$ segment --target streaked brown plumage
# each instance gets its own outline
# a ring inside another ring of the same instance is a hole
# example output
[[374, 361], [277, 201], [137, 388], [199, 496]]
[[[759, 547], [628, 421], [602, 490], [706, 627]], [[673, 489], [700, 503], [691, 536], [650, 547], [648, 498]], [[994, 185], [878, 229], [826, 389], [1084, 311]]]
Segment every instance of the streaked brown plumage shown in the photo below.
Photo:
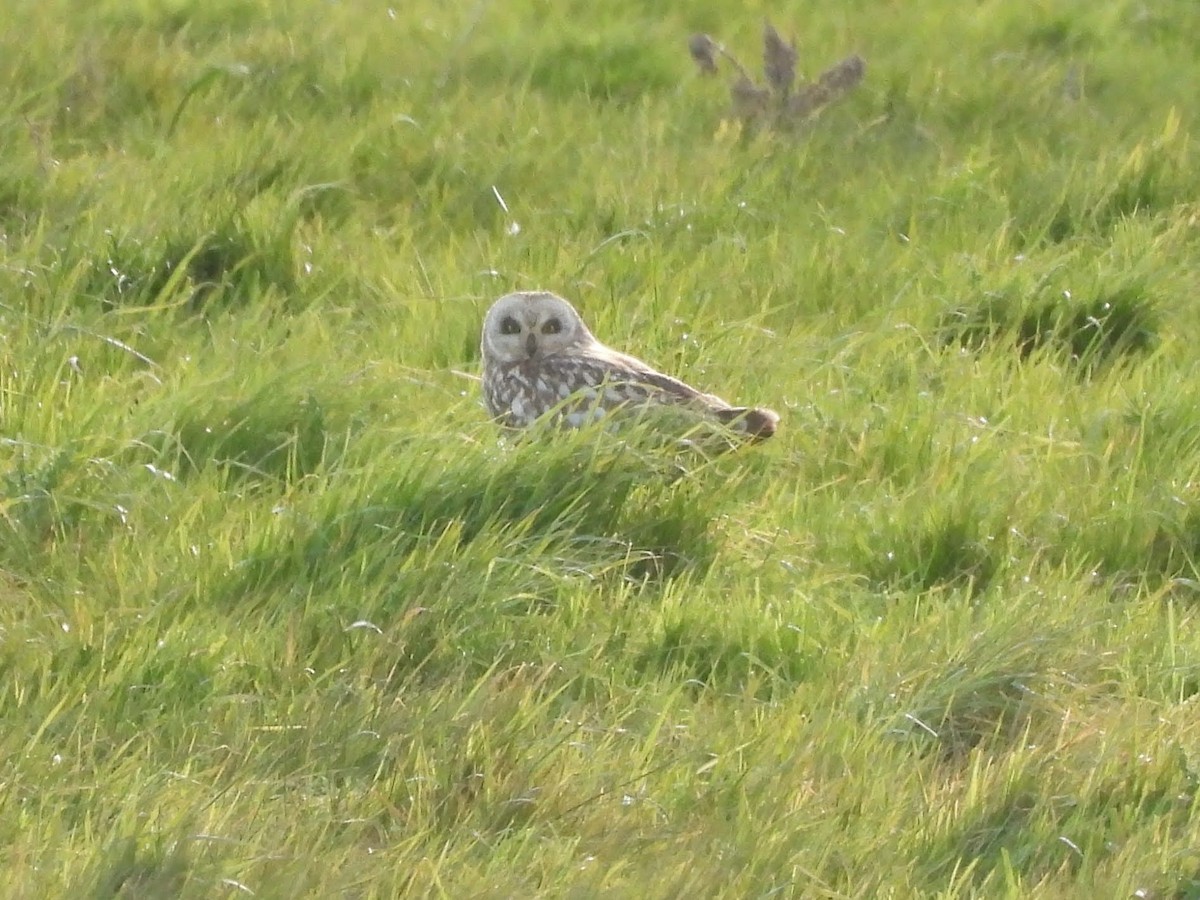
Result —
[[489, 414], [508, 426], [524, 428], [553, 410], [562, 424], [575, 427], [600, 419], [618, 408], [665, 406], [686, 409], [725, 424], [757, 441], [773, 436], [780, 417], [770, 409], [737, 407], [658, 371], [642, 361], [609, 348], [596, 339], [571, 304], [551, 292], [533, 291], [507, 294], [494, 303], [485, 317], [481, 345], [484, 366], [482, 391]]

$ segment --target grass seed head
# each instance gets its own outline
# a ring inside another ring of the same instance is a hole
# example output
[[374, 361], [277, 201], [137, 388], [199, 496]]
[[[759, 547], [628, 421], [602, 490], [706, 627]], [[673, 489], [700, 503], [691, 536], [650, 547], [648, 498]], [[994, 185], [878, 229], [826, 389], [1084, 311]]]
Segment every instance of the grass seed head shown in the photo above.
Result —
[[818, 84], [833, 92], [835, 97], [839, 96], [858, 86], [864, 78], [866, 65], [864, 58], [854, 53], [820, 74]]
[[767, 112], [771, 95], [769, 89], [757, 85], [743, 74], [731, 87], [732, 112], [735, 117], [744, 120], [748, 120], [758, 118]]
[[851, 55], [822, 73], [814, 83], [797, 76], [798, 53], [795, 40], [786, 41], [768, 19], [763, 28], [763, 67], [766, 83], [761, 86], [742, 63], [723, 46], [707, 34], [695, 33], [689, 39], [689, 52], [704, 74], [715, 74], [718, 70], [718, 57], [723, 59], [733, 68], [733, 80], [730, 87], [732, 118], [740, 123], [775, 129], [786, 128], [801, 124], [823, 106], [842, 97], [861, 82], [865, 74], [865, 61], [857, 55]]
[[782, 96], [786, 96], [794, 83], [797, 54], [795, 43], [787, 43], [768, 20], [764, 26], [763, 46], [764, 72], [768, 83], [775, 92]]
[[695, 33], [689, 40], [689, 52], [703, 74], [716, 74], [718, 70], [717, 59], [719, 49], [715, 42], [705, 33]]
[[806, 85], [787, 100], [785, 107], [785, 117], [793, 122], [799, 122], [809, 117], [822, 107], [842, 97], [859, 84], [865, 75], [865, 61], [857, 55], [852, 55], [823, 72], [816, 83]]

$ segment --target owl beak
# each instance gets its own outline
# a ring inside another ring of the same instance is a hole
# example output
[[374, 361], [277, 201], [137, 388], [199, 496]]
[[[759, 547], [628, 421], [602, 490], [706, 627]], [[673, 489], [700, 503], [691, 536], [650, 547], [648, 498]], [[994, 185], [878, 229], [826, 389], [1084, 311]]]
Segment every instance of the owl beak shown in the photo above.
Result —
[[537, 339], [535, 334], [531, 333], [527, 336], [526, 343], [527, 354], [531, 357], [535, 355], [537, 348]]

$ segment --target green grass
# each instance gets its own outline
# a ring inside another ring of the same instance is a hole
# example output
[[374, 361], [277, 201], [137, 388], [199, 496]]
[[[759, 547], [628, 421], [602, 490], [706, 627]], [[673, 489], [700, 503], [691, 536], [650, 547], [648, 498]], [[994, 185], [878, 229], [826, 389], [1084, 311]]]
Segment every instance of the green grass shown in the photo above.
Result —
[[[1200, 204], [1196, 143], [1200, 6], [1189, 0], [959, 4], [507, 3], [49, 0], [15, 5], [0, 46], [0, 510], [0, 894], [6, 897], [739, 897], [1200, 897]], [[482, 311], [501, 292], [536, 285], [570, 296], [601, 337], [731, 399], [777, 408], [782, 430], [772, 442], [713, 459], [666, 450], [642, 429], [510, 439], [486, 421], [475, 382]], [[865, 84], [796, 134], [744, 133], [725, 124], [727, 82], [695, 73], [686, 38], [705, 29], [750, 62], [765, 14], [798, 39], [806, 76], [855, 51], [868, 60]]]

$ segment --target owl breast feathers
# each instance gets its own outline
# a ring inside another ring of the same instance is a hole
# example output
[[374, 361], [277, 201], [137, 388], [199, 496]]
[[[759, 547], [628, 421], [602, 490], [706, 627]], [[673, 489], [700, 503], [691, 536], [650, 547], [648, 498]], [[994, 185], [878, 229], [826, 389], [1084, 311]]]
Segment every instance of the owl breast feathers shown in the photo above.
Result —
[[524, 428], [551, 412], [560, 423], [574, 428], [603, 418], [618, 409], [665, 406], [688, 411], [700, 417], [718, 421], [757, 441], [774, 435], [779, 418], [772, 410], [732, 406], [723, 400], [657, 371], [640, 360], [608, 348], [594, 337], [573, 307], [564, 299], [548, 292], [517, 292], [497, 299], [485, 317], [482, 339], [484, 401], [490, 414], [508, 427]]

